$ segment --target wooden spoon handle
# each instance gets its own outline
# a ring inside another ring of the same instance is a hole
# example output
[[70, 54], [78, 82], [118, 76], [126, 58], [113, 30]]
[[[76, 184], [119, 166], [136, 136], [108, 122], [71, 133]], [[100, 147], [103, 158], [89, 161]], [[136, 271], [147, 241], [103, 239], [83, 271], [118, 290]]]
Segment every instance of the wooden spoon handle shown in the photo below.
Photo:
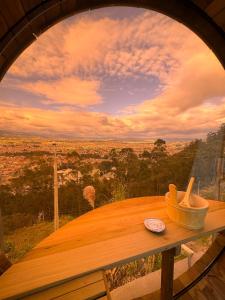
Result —
[[189, 200], [190, 196], [193, 186], [195, 179], [196, 178], [192, 177], [191, 178], [188, 185], [187, 190], [183, 199], [180, 203], [180, 205], [190, 207], [190, 205]]

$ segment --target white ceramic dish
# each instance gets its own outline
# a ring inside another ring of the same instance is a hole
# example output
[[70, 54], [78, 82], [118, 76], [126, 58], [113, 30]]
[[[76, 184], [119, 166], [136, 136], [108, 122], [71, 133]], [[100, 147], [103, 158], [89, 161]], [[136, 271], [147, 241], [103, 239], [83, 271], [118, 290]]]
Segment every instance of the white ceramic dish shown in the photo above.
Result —
[[164, 231], [165, 229], [165, 224], [162, 220], [155, 218], [149, 218], [144, 220], [144, 224], [147, 229], [153, 232], [159, 233]]

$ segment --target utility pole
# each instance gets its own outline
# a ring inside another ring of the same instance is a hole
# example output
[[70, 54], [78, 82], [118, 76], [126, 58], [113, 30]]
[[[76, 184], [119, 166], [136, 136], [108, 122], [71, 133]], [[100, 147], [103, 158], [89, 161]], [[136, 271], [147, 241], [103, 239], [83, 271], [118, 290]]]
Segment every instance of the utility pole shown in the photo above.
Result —
[[56, 144], [53, 144], [54, 148], [54, 230], [56, 231], [59, 227], [59, 220], [58, 203], [58, 183], [57, 166], [56, 148]]
[[198, 181], [198, 190], [197, 191], [199, 197], [200, 194], [200, 178]]

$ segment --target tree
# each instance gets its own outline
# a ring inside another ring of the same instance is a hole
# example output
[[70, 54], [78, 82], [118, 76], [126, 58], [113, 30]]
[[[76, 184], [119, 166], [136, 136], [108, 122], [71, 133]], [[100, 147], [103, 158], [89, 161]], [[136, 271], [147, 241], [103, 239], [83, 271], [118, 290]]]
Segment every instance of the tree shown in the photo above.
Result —
[[158, 139], [154, 142], [154, 146], [151, 152], [151, 157], [153, 161], [157, 161], [156, 162], [161, 160], [167, 156], [166, 147], [166, 142], [162, 139]]
[[80, 160], [81, 157], [80, 157], [79, 153], [74, 150], [70, 152], [67, 154], [68, 159], [69, 158], [73, 158], [79, 160]]
[[112, 166], [112, 161], [104, 160], [99, 164], [99, 169], [104, 173], [106, 173], [110, 171], [111, 171], [111, 169], [113, 165]]

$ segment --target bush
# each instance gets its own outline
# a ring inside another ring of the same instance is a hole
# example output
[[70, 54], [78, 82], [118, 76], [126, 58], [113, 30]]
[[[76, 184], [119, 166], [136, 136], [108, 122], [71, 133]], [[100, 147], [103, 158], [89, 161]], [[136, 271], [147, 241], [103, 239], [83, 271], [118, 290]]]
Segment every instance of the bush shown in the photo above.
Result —
[[136, 260], [126, 264], [121, 265], [110, 270], [106, 270], [106, 276], [109, 286], [110, 291], [119, 287], [133, 280], [146, 275], [151, 272], [155, 271], [161, 268], [161, 254], [157, 254], [148, 257]]
[[3, 217], [3, 226], [4, 234], [8, 234], [11, 232], [15, 231], [16, 229], [28, 226], [32, 226], [35, 222], [36, 221], [36, 217], [30, 214], [16, 213], [15, 214], [4, 216]]

